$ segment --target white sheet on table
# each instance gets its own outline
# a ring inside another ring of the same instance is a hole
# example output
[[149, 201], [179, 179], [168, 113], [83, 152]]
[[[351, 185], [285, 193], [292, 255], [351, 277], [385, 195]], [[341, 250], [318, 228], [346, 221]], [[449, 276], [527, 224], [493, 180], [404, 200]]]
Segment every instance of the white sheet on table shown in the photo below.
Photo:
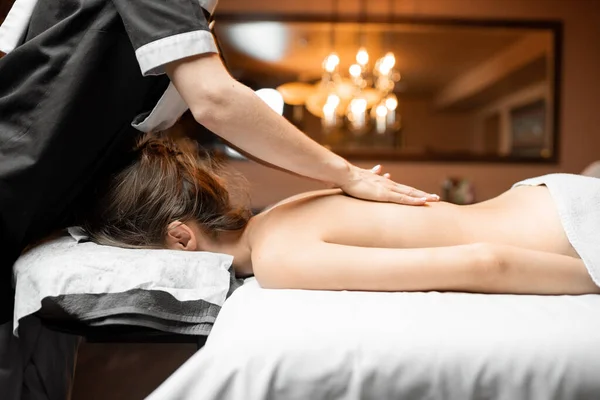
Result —
[[236, 291], [223, 307], [206, 345], [150, 396], [149, 400], [236, 399], [436, 399], [553, 399], [600, 398], [600, 296], [525, 296], [448, 293], [384, 293], [263, 290], [252, 280]]

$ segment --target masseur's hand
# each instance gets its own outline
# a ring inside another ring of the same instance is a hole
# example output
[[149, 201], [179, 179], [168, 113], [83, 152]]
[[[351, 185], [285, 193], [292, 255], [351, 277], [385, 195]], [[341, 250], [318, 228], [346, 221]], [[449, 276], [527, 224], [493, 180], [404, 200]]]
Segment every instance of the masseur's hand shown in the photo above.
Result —
[[370, 170], [368, 170], [352, 166], [352, 176], [348, 182], [339, 187], [347, 194], [360, 199], [385, 202], [390, 202], [409, 205], [424, 205], [426, 202], [439, 201], [439, 196], [433, 194], [429, 194], [411, 187], [399, 184], [390, 179], [388, 174], [381, 176], [381, 167], [377, 166]]

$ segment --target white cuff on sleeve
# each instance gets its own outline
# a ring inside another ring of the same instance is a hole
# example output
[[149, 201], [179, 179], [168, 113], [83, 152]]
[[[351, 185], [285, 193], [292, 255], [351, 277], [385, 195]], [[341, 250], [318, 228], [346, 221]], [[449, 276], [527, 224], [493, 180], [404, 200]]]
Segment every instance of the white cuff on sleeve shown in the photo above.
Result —
[[189, 108], [173, 84], [171, 82], [166, 90], [152, 111], [142, 120], [137, 120], [132, 123], [133, 128], [145, 133], [150, 132], [155, 132], [164, 130], [174, 125], [184, 112]]
[[210, 31], [198, 30], [166, 37], [149, 43], [136, 49], [136, 56], [143, 75], [159, 75], [164, 73], [164, 65], [173, 61], [196, 55], [208, 53], [219, 53], [213, 36]]
[[1, 51], [7, 54], [16, 48], [21, 42], [26, 32], [35, 6], [38, 0], [16, 0], [5, 19], [0, 28], [0, 51]]

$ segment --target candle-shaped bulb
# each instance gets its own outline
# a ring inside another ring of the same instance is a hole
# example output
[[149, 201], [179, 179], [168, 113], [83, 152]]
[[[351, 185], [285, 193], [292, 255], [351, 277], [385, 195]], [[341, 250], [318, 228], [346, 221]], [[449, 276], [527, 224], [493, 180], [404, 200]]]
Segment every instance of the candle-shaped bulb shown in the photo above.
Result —
[[362, 69], [360, 65], [358, 64], [352, 64], [349, 69], [349, 74], [354, 78], [356, 78], [360, 77], [362, 73]]
[[326, 57], [323, 63], [323, 67], [326, 72], [331, 73], [335, 71], [338, 66], [340, 62], [339, 56], [334, 52], [333, 52]]
[[356, 55], [356, 62], [362, 67], [366, 66], [368, 64], [369, 60], [369, 55], [367, 51], [364, 47], [361, 47], [358, 51]]
[[386, 106], [388, 110], [393, 111], [397, 109], [398, 105], [398, 101], [397, 97], [393, 94], [391, 94], [386, 98], [385, 102], [385, 106]]

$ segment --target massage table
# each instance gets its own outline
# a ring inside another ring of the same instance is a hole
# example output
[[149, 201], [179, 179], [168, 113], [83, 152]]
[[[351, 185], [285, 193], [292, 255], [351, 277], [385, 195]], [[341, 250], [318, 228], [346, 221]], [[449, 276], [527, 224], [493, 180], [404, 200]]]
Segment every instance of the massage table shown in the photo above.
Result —
[[[174, 335], [151, 329], [127, 326], [87, 326], [84, 320], [66, 323], [59, 318], [47, 319], [43, 312], [38, 314], [49, 328], [63, 332], [76, 333], [96, 342], [187, 342], [192, 341], [202, 348], [150, 396], [150, 400], [177, 399], [259, 399], [274, 398], [297, 399], [372, 398], [549, 399], [600, 398], [600, 295], [563, 296], [488, 295], [460, 293], [375, 293], [261, 289], [254, 278], [250, 278], [224, 302], [207, 340], [206, 335]], [[81, 270], [77, 263], [72, 276], [59, 264], [64, 279], [70, 282]], [[35, 279], [45, 282], [48, 269], [44, 260]], [[169, 271], [176, 265], [190, 269], [190, 263], [180, 262], [167, 263]], [[229, 286], [229, 274], [225, 273], [222, 283]], [[176, 252], [176, 257], [186, 257], [185, 252]]]
[[495, 399], [600, 399], [600, 295], [566, 296], [487, 295], [460, 293], [373, 293], [262, 289], [252, 277], [233, 294], [224, 305], [205, 345], [150, 396], [147, 400], [238, 399]]

